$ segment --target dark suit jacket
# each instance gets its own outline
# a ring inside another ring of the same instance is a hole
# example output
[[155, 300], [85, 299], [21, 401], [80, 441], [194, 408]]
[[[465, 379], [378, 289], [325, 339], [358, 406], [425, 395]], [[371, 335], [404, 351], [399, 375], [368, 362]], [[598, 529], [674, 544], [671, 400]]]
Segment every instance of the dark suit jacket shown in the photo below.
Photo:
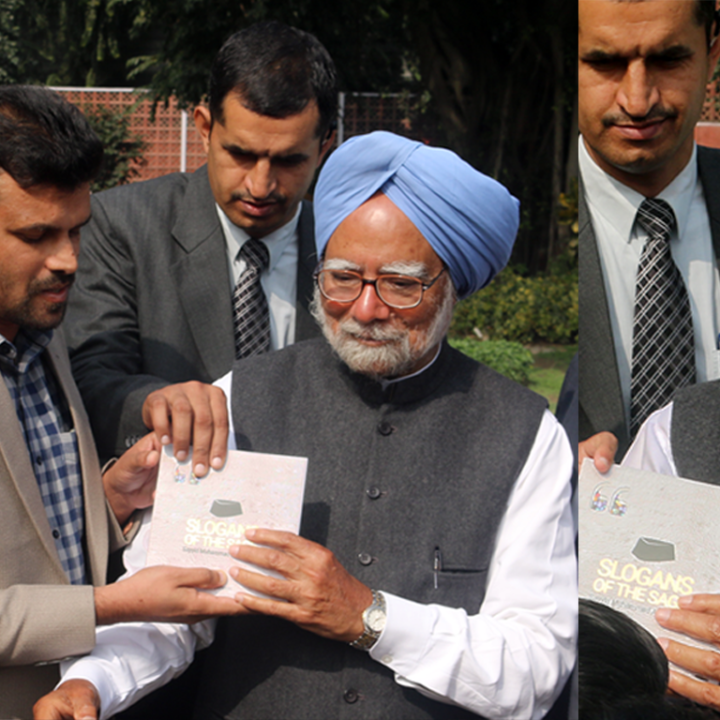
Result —
[[[617, 459], [621, 459], [629, 446], [631, 439], [626, 424], [610, 318], [597, 245], [581, 181], [579, 209], [579, 296], [580, 310], [579, 333], [579, 376], [580, 380], [579, 403], [580, 441], [593, 434], [605, 430], [613, 432], [619, 440]], [[720, 151], [698, 147], [698, 168], [705, 195], [716, 257], [720, 258]]]
[[[2, 550], [0, 566], [0, 718], [31, 717], [33, 703], [52, 689], [59, 679], [59, 666], [35, 664], [91, 651], [95, 644], [95, 609], [92, 585], [70, 585], [62, 568], [14, 404], [4, 382], [0, 379], [0, 543]], [[69, 362], [62, 339], [57, 333], [45, 352], [49, 372], [53, 372], [68, 402], [77, 436], [81, 463], [85, 517], [85, 559], [89, 580], [96, 585], [104, 585], [108, 552], [125, 544], [120, 529], [107, 512], [99, 466], [87, 417], [71, 375]]]
[[[149, 393], [168, 384], [193, 380], [212, 382], [230, 370], [234, 357], [234, 343], [230, 285], [225, 241], [205, 166], [192, 174], [177, 173], [154, 180], [123, 186], [92, 197], [93, 219], [82, 231], [80, 263], [64, 328], [70, 351], [74, 375], [87, 409], [101, 458], [121, 454], [130, 438], [147, 433], [141, 419], [141, 406]], [[316, 263], [311, 204], [304, 202], [299, 224], [298, 299], [295, 339], [300, 340], [320, 334], [307, 309], [313, 286], [312, 273]]]

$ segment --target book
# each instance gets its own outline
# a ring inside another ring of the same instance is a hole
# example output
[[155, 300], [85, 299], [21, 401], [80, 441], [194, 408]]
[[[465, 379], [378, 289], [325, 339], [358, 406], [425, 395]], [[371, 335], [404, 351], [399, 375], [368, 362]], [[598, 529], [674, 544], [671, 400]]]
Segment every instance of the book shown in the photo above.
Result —
[[[206, 567], [228, 571], [232, 567], [240, 565], [255, 572], [269, 573], [265, 570], [237, 561], [228, 553], [230, 546], [250, 542], [245, 537], [245, 531], [253, 526], [299, 533], [307, 466], [307, 458], [238, 451], [230, 451], [222, 470], [211, 469], [205, 477], [197, 478], [192, 471], [192, 456], [182, 463], [173, 457], [172, 446], [166, 446], [161, 454], [146, 565], [171, 565], [183, 567]], [[229, 575], [227, 585], [210, 593], [232, 597], [239, 591], [252, 592], [236, 583]]]
[[629, 616], [656, 637], [666, 637], [704, 649], [717, 649], [706, 643], [664, 628], [655, 621], [654, 614], [659, 607], [677, 608], [680, 596], [701, 593], [720, 593], [720, 535], [717, 524], [717, 509], [720, 505], [720, 487], [691, 480], [615, 466], [606, 474], [599, 473], [591, 460], [586, 460], [582, 466], [578, 484], [579, 522], [579, 596], [608, 605]]

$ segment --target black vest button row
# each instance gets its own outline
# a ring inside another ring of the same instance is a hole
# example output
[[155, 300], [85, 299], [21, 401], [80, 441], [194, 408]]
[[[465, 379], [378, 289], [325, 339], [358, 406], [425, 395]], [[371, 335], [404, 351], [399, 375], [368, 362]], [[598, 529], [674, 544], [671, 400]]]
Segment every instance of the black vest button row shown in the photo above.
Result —
[[379, 433], [384, 436], [388, 436], [393, 433], [394, 429], [390, 423], [386, 421], [383, 421], [378, 424], [377, 428]]
[[344, 699], [347, 703], [352, 704], [358, 701], [359, 695], [357, 691], [353, 689], [346, 689], [343, 694]]
[[360, 553], [358, 556], [359, 563], [365, 566], [372, 564], [374, 558], [370, 554], [366, 553]]

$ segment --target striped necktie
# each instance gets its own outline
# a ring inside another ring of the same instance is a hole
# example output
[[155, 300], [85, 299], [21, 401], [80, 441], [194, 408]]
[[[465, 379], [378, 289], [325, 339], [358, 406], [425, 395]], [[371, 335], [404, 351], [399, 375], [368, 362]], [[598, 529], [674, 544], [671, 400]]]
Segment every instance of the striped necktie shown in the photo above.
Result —
[[270, 349], [270, 322], [268, 304], [260, 282], [261, 273], [269, 266], [269, 252], [264, 242], [250, 237], [243, 245], [238, 256], [245, 260], [246, 266], [239, 278], [233, 294], [234, 333], [235, 339], [235, 357], [238, 359], [266, 352]]
[[641, 255], [636, 281], [631, 380], [631, 437], [635, 435], [647, 416], [670, 401], [675, 391], [684, 386], [695, 382], [695, 359], [692, 317], [688, 294], [681, 275], [672, 258], [669, 241], [675, 218], [673, 210], [667, 202], [654, 198], [644, 199], [637, 213], [637, 222], [649, 234]]

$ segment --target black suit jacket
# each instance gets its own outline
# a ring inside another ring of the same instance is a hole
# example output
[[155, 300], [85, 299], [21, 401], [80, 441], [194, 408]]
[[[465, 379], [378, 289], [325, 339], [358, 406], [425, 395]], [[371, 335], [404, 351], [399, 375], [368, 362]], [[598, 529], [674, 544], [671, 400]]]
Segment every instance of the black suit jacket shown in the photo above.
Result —
[[[225, 241], [205, 166], [192, 174], [179, 173], [102, 192], [92, 198], [92, 220], [82, 231], [79, 267], [64, 328], [71, 355], [73, 372], [91, 421], [100, 455], [103, 459], [122, 453], [132, 438], [147, 432], [141, 420], [141, 407], [148, 393], [168, 384], [193, 380], [212, 382], [229, 371], [235, 357], [230, 284]], [[308, 310], [313, 288], [312, 273], [316, 263], [311, 203], [304, 203], [299, 224], [299, 248], [296, 341], [314, 336], [319, 332]]]
[[[602, 430], [614, 432], [619, 442], [617, 460], [621, 459], [632, 441], [626, 423], [609, 312], [598, 249], [581, 181], [579, 209], [579, 327], [579, 409], [580, 441]], [[720, 258], [720, 151], [698, 146], [698, 167], [707, 206], [716, 258]]]

